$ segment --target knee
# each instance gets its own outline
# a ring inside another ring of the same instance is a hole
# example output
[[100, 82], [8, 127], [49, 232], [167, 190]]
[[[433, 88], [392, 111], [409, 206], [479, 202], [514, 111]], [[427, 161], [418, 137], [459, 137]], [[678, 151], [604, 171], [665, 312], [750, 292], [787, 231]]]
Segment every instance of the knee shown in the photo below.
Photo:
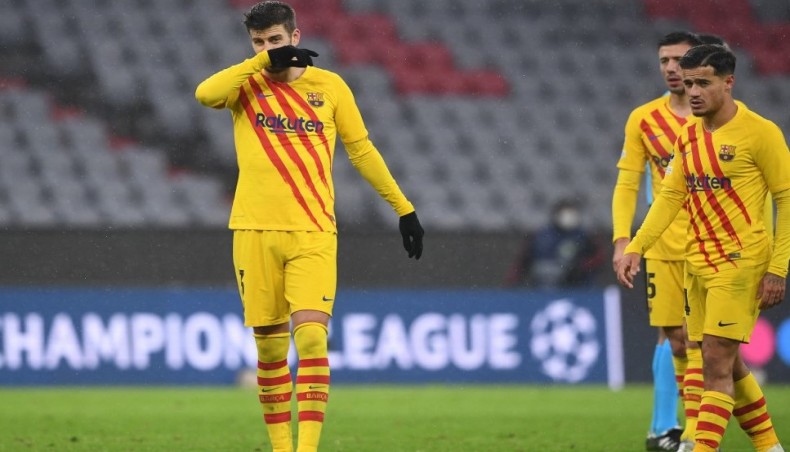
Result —
[[327, 355], [327, 336], [328, 332], [326, 326], [320, 323], [314, 322], [307, 322], [296, 327], [294, 333], [294, 340], [296, 348], [300, 358], [323, 357]]

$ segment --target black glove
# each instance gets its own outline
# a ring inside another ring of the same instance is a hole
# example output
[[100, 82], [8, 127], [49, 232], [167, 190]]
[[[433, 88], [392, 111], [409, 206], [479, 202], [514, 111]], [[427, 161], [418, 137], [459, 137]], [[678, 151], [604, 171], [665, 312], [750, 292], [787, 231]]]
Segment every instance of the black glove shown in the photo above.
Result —
[[414, 212], [401, 216], [399, 222], [399, 229], [403, 239], [403, 246], [408, 253], [408, 257], [418, 259], [421, 257], [423, 249], [423, 242], [422, 242], [424, 231], [418, 219], [416, 212]]
[[302, 49], [289, 45], [273, 49], [267, 51], [271, 62], [271, 66], [276, 68], [295, 67], [304, 67], [313, 65], [312, 57], [318, 57], [317, 53], [308, 49]]

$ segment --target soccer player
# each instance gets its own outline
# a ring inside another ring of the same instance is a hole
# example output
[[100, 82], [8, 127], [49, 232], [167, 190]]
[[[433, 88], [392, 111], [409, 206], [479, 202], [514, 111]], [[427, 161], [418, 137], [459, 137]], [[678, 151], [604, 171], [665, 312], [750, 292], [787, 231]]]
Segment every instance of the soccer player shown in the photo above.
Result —
[[[669, 229], [646, 255], [647, 299], [650, 325], [658, 328], [658, 339], [653, 358], [654, 397], [652, 419], [646, 442], [646, 449], [652, 451], [677, 451], [683, 430], [678, 427], [677, 410], [678, 393], [683, 390], [685, 378], [690, 379], [688, 387], [702, 394], [702, 356], [698, 348], [691, 347], [687, 350], [683, 325], [683, 271], [685, 247], [685, 230], [688, 223], [688, 213], [681, 211], [675, 217]], [[648, 188], [649, 200], [656, 196], [660, 189], [660, 183], [672, 158], [672, 145], [692, 111], [680, 76], [679, 59], [693, 46], [701, 44], [696, 35], [685, 30], [668, 34], [658, 41], [657, 52], [660, 71], [668, 89], [668, 93], [634, 109], [626, 124], [623, 151], [617, 165], [619, 171], [612, 202], [613, 228], [613, 267], [615, 272], [623, 256], [623, 251], [629, 240], [642, 175], [649, 166], [648, 180], [652, 182]], [[693, 431], [693, 425], [689, 425], [696, 417], [693, 407], [686, 406], [687, 431]]]
[[[233, 257], [238, 286], [244, 310], [245, 325], [252, 326], [257, 347], [259, 398], [273, 451], [292, 451], [291, 400], [295, 388], [298, 414], [297, 451], [317, 451], [328, 398], [330, 378], [327, 345], [327, 328], [335, 300], [337, 243], [332, 170], [335, 139], [340, 138], [353, 165], [400, 217], [399, 228], [409, 257], [420, 258], [423, 248], [423, 230], [412, 205], [405, 197], [369, 137], [349, 86], [337, 74], [311, 66], [316, 53], [299, 47], [300, 31], [296, 26], [295, 12], [288, 4], [268, 0], [254, 5], [243, 20], [256, 55], [207, 78], [196, 88], [196, 99], [205, 106], [231, 110], [239, 172], [229, 225], [234, 232]], [[299, 360], [297, 375], [294, 383], [287, 362], [292, 329]]]
[[[640, 269], [640, 258], [656, 241], [684, 206], [690, 216], [684, 285], [687, 291], [685, 311], [689, 339], [702, 344], [704, 385], [695, 437], [694, 452], [714, 451], [718, 448], [730, 417], [734, 414], [757, 451], [783, 452], [773, 427], [761, 388], [740, 357], [739, 345], [748, 341], [760, 311], [776, 305], [784, 299], [790, 251], [790, 153], [781, 130], [773, 123], [732, 99], [736, 58], [732, 52], [720, 45], [700, 45], [689, 50], [680, 61], [682, 76], [693, 114], [700, 119], [683, 128], [674, 147], [676, 156], [667, 171], [662, 190], [650, 209], [644, 223], [626, 249], [617, 270], [618, 281], [626, 287], [633, 288], [633, 279]], [[774, 243], [766, 230], [763, 206], [769, 190], [778, 209]]]

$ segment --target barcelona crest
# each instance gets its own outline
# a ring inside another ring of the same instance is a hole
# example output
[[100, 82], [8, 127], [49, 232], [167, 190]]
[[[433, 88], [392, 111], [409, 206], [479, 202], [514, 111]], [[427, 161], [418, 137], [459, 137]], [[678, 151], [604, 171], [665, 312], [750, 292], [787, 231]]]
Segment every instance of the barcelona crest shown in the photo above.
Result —
[[314, 107], [320, 107], [324, 105], [324, 93], [312, 92], [307, 92], [307, 100], [310, 105]]
[[736, 146], [732, 145], [727, 145], [723, 144], [720, 148], [719, 155], [719, 160], [726, 162], [732, 161], [735, 157], [735, 152]]

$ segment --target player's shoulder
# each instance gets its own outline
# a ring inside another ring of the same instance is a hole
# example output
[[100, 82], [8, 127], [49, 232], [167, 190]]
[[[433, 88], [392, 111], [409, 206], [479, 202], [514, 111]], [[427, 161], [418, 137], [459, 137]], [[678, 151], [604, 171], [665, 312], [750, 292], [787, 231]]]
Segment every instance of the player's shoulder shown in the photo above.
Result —
[[648, 114], [657, 109], [661, 107], [667, 103], [667, 96], [661, 96], [640, 105], [632, 110], [632, 114]]
[[748, 127], [754, 127], [759, 129], [768, 130], [778, 129], [778, 126], [771, 120], [750, 109], [744, 104], [741, 102], [736, 101], [739, 110], [737, 114], [740, 118], [740, 120], [748, 124]]

